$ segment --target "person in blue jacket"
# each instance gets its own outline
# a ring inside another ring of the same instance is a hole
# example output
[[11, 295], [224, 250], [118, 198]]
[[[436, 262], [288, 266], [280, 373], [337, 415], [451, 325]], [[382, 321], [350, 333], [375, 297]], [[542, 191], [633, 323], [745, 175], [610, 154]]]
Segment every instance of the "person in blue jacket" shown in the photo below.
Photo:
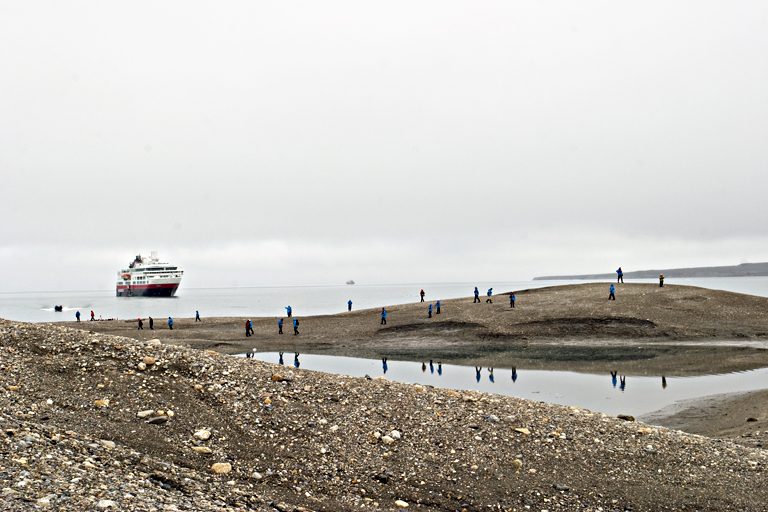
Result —
[[474, 290], [474, 299], [473, 303], [479, 303], [481, 302], [479, 298], [479, 291], [477, 287], [475, 287]]
[[489, 288], [488, 292], [487, 290], [487, 298], [486, 303], [492, 303], [492, 288]]
[[611, 284], [610, 289], [609, 301], [610, 300], [615, 300], [615, 288], [613, 284]]
[[480, 367], [475, 367], [476, 373], [476, 381], [479, 383], [481, 379], [481, 372], [482, 368]]
[[281, 317], [278, 321], [278, 326], [279, 330], [278, 334], [283, 334], [283, 329], [282, 331], [283, 325], [283, 320]]
[[298, 329], [299, 323], [298, 319], [294, 318], [293, 321], [294, 335], [298, 335], [299, 333]]
[[352, 308], [352, 304], [353, 304], [351, 300], [349, 300], [348, 303], [348, 311], [351, 312]]
[[617, 371], [611, 371], [612, 382], [613, 388], [615, 388], [617, 383]]
[[381, 315], [381, 320], [380, 324], [382, 325], [386, 325], [387, 321], [386, 319], [387, 315], [387, 312], [385, 308], [382, 308]]
[[248, 320], [248, 329], [250, 333], [250, 335], [252, 335], [254, 334], [253, 325], [251, 320]]
[[291, 306], [287, 306], [285, 309], [287, 310], [287, 317], [292, 317], [292, 310]]
[[432, 318], [432, 314], [433, 308], [432, 304], [430, 302], [428, 309], [428, 318]]
[[195, 320], [197, 322], [201, 321], [199, 313], [199, 311], [196, 311], [196, 315]]
[[301, 355], [297, 352], [295, 353], [294, 366], [297, 368], [301, 367], [300, 366], [299, 355]]
[[511, 308], [515, 308], [515, 300], [516, 300], [514, 292], [510, 294], [510, 306]]
[[384, 358], [382, 358], [383, 372], [385, 375], [388, 370], [387, 358], [385, 356]]
[[619, 283], [623, 283], [623, 272], [621, 267], [620, 267], [616, 270], [617, 276], [617, 284]]
[[173, 320], [170, 316], [168, 320], [168, 325], [170, 330], [173, 330]]
[[279, 352], [279, 363], [277, 364], [284, 365], [283, 352]]
[[495, 383], [494, 377], [493, 368], [488, 368], [489, 374], [489, 379], [491, 383]]
[[440, 314], [441, 312], [441, 302], [439, 299], [436, 304], [436, 314]]
[[76, 315], [76, 321], [79, 322], [80, 322], [80, 316], [81, 316], [79, 311], [76, 311], [75, 317]]

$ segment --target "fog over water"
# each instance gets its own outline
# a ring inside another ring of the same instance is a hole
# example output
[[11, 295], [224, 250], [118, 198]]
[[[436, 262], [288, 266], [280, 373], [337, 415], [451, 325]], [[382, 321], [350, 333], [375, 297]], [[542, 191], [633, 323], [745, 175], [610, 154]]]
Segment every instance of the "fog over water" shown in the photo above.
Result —
[[118, 271], [138, 253], [152, 251], [187, 270], [182, 287], [227, 287], [343, 284], [348, 279], [367, 284], [530, 280], [533, 276], [708, 265], [768, 261], [768, 203], [764, 198], [768, 175], [768, 6], [765, 2], [410, 2], [229, 2], [1, 2], [0, 15], [0, 291], [111, 289]]

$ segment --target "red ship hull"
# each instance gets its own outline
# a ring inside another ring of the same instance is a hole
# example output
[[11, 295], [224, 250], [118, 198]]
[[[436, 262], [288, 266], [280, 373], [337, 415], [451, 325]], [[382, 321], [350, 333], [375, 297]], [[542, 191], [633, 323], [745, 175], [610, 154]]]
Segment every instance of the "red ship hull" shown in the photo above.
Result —
[[116, 288], [116, 297], [170, 297], [174, 296], [179, 286], [179, 283], [169, 283], [167, 284], [126, 285], [124, 286], [118, 285]]

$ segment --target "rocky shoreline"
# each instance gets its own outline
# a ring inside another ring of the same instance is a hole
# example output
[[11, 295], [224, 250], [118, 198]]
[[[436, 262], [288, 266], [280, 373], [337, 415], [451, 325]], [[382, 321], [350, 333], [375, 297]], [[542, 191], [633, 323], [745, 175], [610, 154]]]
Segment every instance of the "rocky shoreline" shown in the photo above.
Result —
[[1, 321], [0, 371], [3, 386], [0, 401], [1, 437], [0, 502], [5, 510], [288, 510], [661, 510], [765, 510], [768, 494], [764, 484], [766, 451], [578, 409], [476, 392], [464, 392], [293, 369], [228, 355], [53, 325]]

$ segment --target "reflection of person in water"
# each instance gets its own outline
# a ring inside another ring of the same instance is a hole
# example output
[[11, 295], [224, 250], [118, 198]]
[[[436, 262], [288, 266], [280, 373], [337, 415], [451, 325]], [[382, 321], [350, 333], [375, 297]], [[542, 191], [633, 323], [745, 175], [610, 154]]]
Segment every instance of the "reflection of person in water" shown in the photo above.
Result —
[[620, 379], [620, 388], [622, 392], [624, 392], [626, 385], [626, 378], [625, 376], [621, 376]]
[[438, 367], [437, 372], [438, 370], [438, 375], [442, 376], [442, 366], [440, 362], [438, 362]]
[[387, 360], [386, 356], [385, 358], [382, 358], [383, 372], [385, 375], [388, 369]]
[[666, 390], [667, 384], [665, 376], [662, 376], [662, 388]]
[[295, 353], [294, 365], [297, 369], [298, 368], [300, 367], [299, 356], [300, 355], [299, 353]]
[[279, 363], [280, 365], [284, 365], [283, 354], [283, 352], [279, 352]]
[[481, 377], [481, 367], [475, 367], [476, 373], [476, 379], [479, 384]]
[[494, 379], [493, 368], [488, 368], [489, 373], [490, 371], [489, 379], [491, 383], [494, 383]]
[[617, 373], [616, 371], [612, 371], [611, 374], [613, 387], [615, 388], [617, 383]]
[[422, 363], [422, 372], [425, 372], [426, 370], [426, 364], [424, 363]]
[[517, 372], [515, 367], [512, 368], [512, 373], [511, 377], [513, 381], [513, 383], [516, 382], [517, 378]]
[[430, 360], [429, 366], [431, 375], [432, 374], [434, 374], [434, 371], [433, 360]]

